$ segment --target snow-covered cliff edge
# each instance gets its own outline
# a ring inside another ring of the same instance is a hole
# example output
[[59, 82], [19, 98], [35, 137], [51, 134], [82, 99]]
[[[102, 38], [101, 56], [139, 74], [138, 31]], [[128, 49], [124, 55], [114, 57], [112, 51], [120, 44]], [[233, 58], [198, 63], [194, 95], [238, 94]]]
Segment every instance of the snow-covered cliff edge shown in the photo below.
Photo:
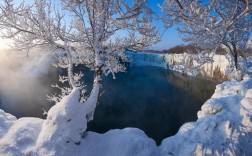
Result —
[[[127, 51], [126, 53], [129, 57], [131, 62], [130, 65], [133, 66], [156, 66], [161, 67], [194, 76], [200, 76], [217, 80], [226, 80], [231, 79], [230, 74], [233, 69], [233, 66], [232, 61], [229, 61], [231, 58], [227, 55], [211, 54], [205, 64], [199, 62], [198, 60], [202, 60], [201, 56], [194, 54], [183, 53], [179, 54], [157, 54], [153, 53], [133, 52]], [[241, 57], [240, 56], [239, 60], [241, 68], [245, 70], [246, 66], [246, 61]]]

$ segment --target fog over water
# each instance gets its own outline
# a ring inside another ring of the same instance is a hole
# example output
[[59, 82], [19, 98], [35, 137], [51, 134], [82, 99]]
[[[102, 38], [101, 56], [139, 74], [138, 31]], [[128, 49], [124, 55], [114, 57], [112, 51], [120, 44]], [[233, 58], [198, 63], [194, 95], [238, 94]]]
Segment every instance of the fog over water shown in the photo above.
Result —
[[[134, 127], [142, 129], [147, 135], [155, 140], [159, 144], [162, 139], [175, 134], [178, 130], [180, 126], [186, 122], [195, 121], [197, 118], [197, 112], [205, 101], [210, 98], [214, 91], [216, 83], [211, 81], [206, 80], [183, 75], [160, 68], [156, 67], [129, 67], [126, 73], [118, 73], [114, 81], [112, 76], [104, 77], [103, 86], [104, 93], [98, 106], [95, 112], [94, 119], [88, 126], [88, 130], [100, 133], [104, 133], [111, 129], [130, 127]], [[48, 102], [46, 96], [59, 91], [51, 87], [51, 84], [58, 84], [59, 70], [49, 65], [53, 60], [51, 56], [45, 55], [40, 55], [29, 58], [22, 56], [11, 55], [7, 53], [1, 53], [0, 58], [0, 108], [18, 117], [34, 117], [47, 118], [43, 114], [43, 109], [49, 110], [53, 103]], [[86, 89], [90, 91], [93, 79], [93, 72], [82, 66], [75, 67], [76, 71], [84, 71], [85, 75], [83, 79], [87, 86]], [[59, 73], [64, 74], [64, 72]]]
[[[51, 68], [50, 72], [48, 72], [48, 68], [50, 65], [50, 58], [46, 57], [47, 53], [42, 58], [38, 57], [43, 55], [38, 53], [38, 55], [28, 58], [22, 53], [17, 53], [9, 51], [0, 51], [0, 108], [18, 117], [29, 116], [39, 117], [43, 117], [43, 109], [49, 109], [52, 105], [46, 99], [46, 94], [52, 93], [51, 83], [56, 83], [57, 81], [58, 73], [52, 72], [54, 68]], [[48, 79], [48, 76], [53, 78]]]

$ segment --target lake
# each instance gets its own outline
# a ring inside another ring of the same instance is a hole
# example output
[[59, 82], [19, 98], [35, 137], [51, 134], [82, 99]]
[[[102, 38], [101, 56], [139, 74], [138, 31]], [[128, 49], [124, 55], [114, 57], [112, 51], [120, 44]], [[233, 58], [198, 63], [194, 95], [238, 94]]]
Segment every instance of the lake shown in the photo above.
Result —
[[[158, 67], [129, 67], [125, 73], [120, 73], [116, 75], [116, 80], [112, 79], [112, 76], [104, 77], [103, 88], [104, 92], [96, 109], [94, 116], [94, 120], [88, 124], [88, 130], [100, 133], [104, 133], [111, 129], [121, 129], [127, 127], [135, 127], [141, 129], [159, 145], [164, 138], [174, 135], [185, 122], [197, 121], [197, 113], [205, 101], [211, 97], [215, 90], [216, 82], [198, 78], [187, 76]], [[39, 78], [29, 77], [24, 77], [17, 80], [10, 81], [9, 78], [6, 83], [1, 79], [0, 88], [0, 108], [18, 117], [35, 117], [46, 118], [43, 114], [43, 109], [47, 110], [54, 104], [46, 101], [46, 94], [58, 93], [55, 88], [50, 88], [51, 84], [56, 84], [58, 80], [57, 72], [55, 70], [48, 75]], [[74, 70], [80, 70], [85, 71], [85, 76], [83, 80], [87, 85], [87, 93], [91, 90], [93, 77], [92, 71], [88, 70], [81, 65]]]

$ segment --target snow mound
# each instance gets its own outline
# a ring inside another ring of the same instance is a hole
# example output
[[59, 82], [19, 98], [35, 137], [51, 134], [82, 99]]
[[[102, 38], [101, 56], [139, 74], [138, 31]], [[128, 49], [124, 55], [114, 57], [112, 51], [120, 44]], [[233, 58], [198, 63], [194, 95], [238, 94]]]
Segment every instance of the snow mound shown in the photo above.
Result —
[[0, 124], [1, 122], [0, 127], [0, 138], [2, 138], [12, 125], [13, 125], [14, 121], [18, 120], [16, 119], [17, 118], [8, 113], [6, 113], [2, 110], [0, 108]]
[[21, 119], [14, 121], [13, 122], [7, 133], [0, 139], [0, 155], [8, 156], [8, 155], [12, 156], [23, 155], [28, 155], [27, 150], [31, 147], [35, 145], [36, 141], [37, 138], [40, 132], [43, 121], [42, 119], [34, 118], [21, 118]]
[[100, 156], [98, 155], [107, 156], [153, 156], [158, 155], [158, 150], [156, 146], [155, 141], [147, 137], [145, 133], [141, 130], [134, 128], [126, 128], [121, 130], [115, 129], [117, 130], [111, 130], [104, 134], [100, 134], [92, 132], [88, 132], [84, 140], [81, 144], [81, 148], [75, 149], [79, 151], [80, 155], [91, 156]]
[[48, 151], [59, 152], [53, 150], [57, 149], [60, 150], [69, 144], [80, 144], [83, 135], [86, 130], [87, 126], [87, 121], [85, 115], [85, 105], [79, 103], [80, 95], [80, 89], [74, 88], [70, 94], [62, 99], [60, 102], [55, 105], [49, 110], [47, 118], [44, 123], [40, 134], [38, 138], [37, 145], [36, 149], [41, 151], [42, 155], [46, 154]]

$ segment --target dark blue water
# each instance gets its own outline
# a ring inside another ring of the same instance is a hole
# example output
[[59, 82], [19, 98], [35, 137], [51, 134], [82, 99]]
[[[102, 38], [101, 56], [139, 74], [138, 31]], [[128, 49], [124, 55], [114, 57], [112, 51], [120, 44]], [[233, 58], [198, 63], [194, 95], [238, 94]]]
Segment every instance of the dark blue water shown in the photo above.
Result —
[[210, 98], [214, 91], [216, 84], [215, 82], [188, 76], [182, 76], [181, 74], [165, 70], [165, 69], [154, 67], [132, 67], [125, 73], [121, 73], [117, 75], [116, 80], [114, 80], [110, 77], [105, 78], [104, 89], [104, 93], [94, 115], [94, 121], [90, 122], [88, 126], [88, 130], [103, 133], [111, 129], [130, 127], [136, 127], [142, 129], [147, 135], [155, 140], [159, 145], [163, 139], [169, 136], [176, 134], [178, 130], [184, 123], [197, 120], [197, 113], [205, 101]]
[[[184, 76], [180, 74], [156, 67], [130, 67], [126, 73], [118, 73], [114, 81], [111, 76], [105, 77], [103, 81], [103, 94], [94, 115], [94, 120], [88, 124], [88, 130], [103, 133], [111, 129], [119, 129], [127, 127], [134, 127], [142, 129], [147, 135], [155, 140], [159, 145], [163, 138], [176, 134], [180, 126], [186, 122], [197, 120], [197, 112], [205, 101], [210, 98], [214, 91], [216, 83], [215, 82], [188, 76]], [[15, 89], [11, 89], [12, 98], [8, 97], [4, 90], [0, 90], [0, 95], [2, 98], [2, 104], [0, 108], [18, 117], [30, 116], [44, 118], [46, 117], [42, 115], [43, 109], [48, 110], [53, 104], [47, 101], [46, 100], [46, 94], [55, 93], [56, 90], [50, 87], [51, 83], [55, 84], [57, 81], [57, 73], [51, 73], [51, 75], [43, 77], [37, 82], [43, 88], [39, 87], [34, 91], [24, 85], [25, 93], [20, 95], [20, 90], [15, 93]], [[85, 71], [84, 81], [87, 85], [87, 89], [89, 92], [92, 86], [93, 73], [83, 67], [79, 66], [76, 70], [80, 70]]]

